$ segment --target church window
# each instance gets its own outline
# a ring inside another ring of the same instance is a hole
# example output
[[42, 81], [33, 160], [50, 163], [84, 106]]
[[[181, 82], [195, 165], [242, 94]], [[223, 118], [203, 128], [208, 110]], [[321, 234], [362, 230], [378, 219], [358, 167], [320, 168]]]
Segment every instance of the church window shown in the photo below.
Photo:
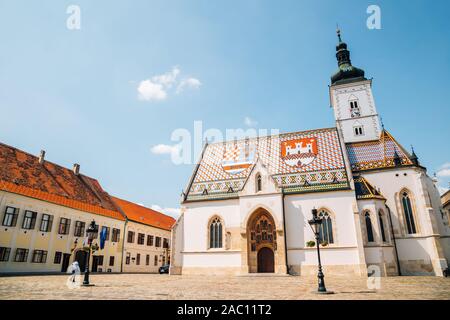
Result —
[[413, 234], [417, 233], [416, 226], [413, 213], [410, 196], [409, 195], [406, 191], [402, 193], [401, 197], [401, 201], [404, 215], [406, 224], [407, 232], [409, 234]]
[[363, 126], [355, 126], [354, 128], [354, 132], [355, 136], [360, 136], [364, 135], [364, 133]]
[[333, 234], [332, 219], [329, 213], [325, 210], [320, 210], [319, 215], [319, 216], [322, 220], [322, 222], [319, 229], [319, 239], [320, 243], [324, 243], [325, 242], [329, 244], [334, 243]]
[[358, 101], [356, 98], [357, 97], [352, 96], [350, 102], [350, 113], [352, 118], [355, 117], [359, 117], [361, 115], [359, 106]]
[[384, 224], [384, 216], [381, 210], [379, 212], [379, 218], [380, 230], [383, 243], [384, 242], [386, 242], [386, 236]]
[[217, 217], [212, 220], [212, 221], [210, 225], [210, 231], [209, 229], [210, 237], [210, 248], [222, 248], [222, 225], [221, 220]]
[[256, 179], [256, 192], [260, 192], [262, 189], [262, 179], [260, 174], [257, 174]]
[[374, 238], [373, 231], [372, 223], [371, 221], [370, 214], [371, 213], [367, 212], [365, 214], [365, 220], [367, 235], [367, 241], [370, 242], [374, 242]]

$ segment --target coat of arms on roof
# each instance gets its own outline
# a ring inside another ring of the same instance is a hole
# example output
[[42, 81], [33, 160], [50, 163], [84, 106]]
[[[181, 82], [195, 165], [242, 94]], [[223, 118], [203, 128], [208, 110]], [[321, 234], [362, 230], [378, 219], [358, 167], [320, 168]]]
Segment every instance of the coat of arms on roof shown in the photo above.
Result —
[[317, 138], [313, 137], [309, 138], [306, 138], [289, 140], [281, 142], [281, 157], [287, 165], [294, 167], [301, 167], [312, 163], [315, 159], [318, 153], [317, 148]]
[[235, 143], [224, 148], [224, 155], [221, 164], [224, 171], [232, 175], [234, 175], [243, 172], [255, 163], [256, 146], [254, 144], [250, 144], [248, 140], [243, 143], [239, 144]]

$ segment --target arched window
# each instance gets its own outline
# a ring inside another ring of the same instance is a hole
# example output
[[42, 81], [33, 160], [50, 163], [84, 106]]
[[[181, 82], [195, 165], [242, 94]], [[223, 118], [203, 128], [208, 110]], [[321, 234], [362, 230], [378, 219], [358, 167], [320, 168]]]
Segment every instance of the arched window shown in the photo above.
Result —
[[262, 179], [260, 174], [257, 174], [256, 179], [256, 192], [258, 192], [262, 190]]
[[380, 210], [378, 214], [379, 218], [379, 222], [381, 235], [383, 243], [384, 242], [386, 242], [386, 237], [384, 225], [384, 216], [381, 210]]
[[365, 220], [367, 235], [367, 241], [370, 242], [374, 242], [373, 229], [371, 220], [369, 211], [368, 213], [367, 211], [365, 214]]
[[405, 191], [401, 193], [401, 201], [404, 215], [408, 234], [413, 234], [417, 233], [416, 226], [414, 218], [413, 211], [410, 198], [409, 193]]
[[209, 233], [210, 243], [210, 248], [222, 248], [222, 233], [223, 235], [222, 228], [222, 224], [219, 218], [217, 217], [212, 220], [212, 221], [210, 225]]
[[319, 216], [322, 220], [322, 222], [319, 229], [319, 239], [320, 243], [326, 242], [330, 244], [335, 242], [334, 241], [333, 236], [332, 221], [331, 217], [327, 211], [325, 210], [320, 210], [319, 215]]

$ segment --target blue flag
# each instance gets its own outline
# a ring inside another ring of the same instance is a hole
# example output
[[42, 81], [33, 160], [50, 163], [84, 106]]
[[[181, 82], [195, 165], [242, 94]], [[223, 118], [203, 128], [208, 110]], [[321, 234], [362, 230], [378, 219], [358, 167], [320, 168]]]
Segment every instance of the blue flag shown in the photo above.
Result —
[[103, 227], [100, 234], [100, 249], [103, 249], [105, 244], [107, 232], [107, 228]]

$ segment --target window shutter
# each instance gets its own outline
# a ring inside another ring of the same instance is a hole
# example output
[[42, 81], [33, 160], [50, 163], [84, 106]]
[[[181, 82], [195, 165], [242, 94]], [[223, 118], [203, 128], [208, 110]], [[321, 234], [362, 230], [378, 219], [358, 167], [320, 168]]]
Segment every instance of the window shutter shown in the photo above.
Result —
[[53, 219], [53, 215], [50, 215], [49, 218], [47, 232], [51, 232], [52, 228]]
[[18, 217], [17, 209], [16, 211], [15, 209], [13, 216], [11, 227], [15, 227], [17, 223]]
[[33, 212], [32, 215], [30, 227], [30, 229], [34, 229], [37, 217], [37, 213], [35, 212]]

